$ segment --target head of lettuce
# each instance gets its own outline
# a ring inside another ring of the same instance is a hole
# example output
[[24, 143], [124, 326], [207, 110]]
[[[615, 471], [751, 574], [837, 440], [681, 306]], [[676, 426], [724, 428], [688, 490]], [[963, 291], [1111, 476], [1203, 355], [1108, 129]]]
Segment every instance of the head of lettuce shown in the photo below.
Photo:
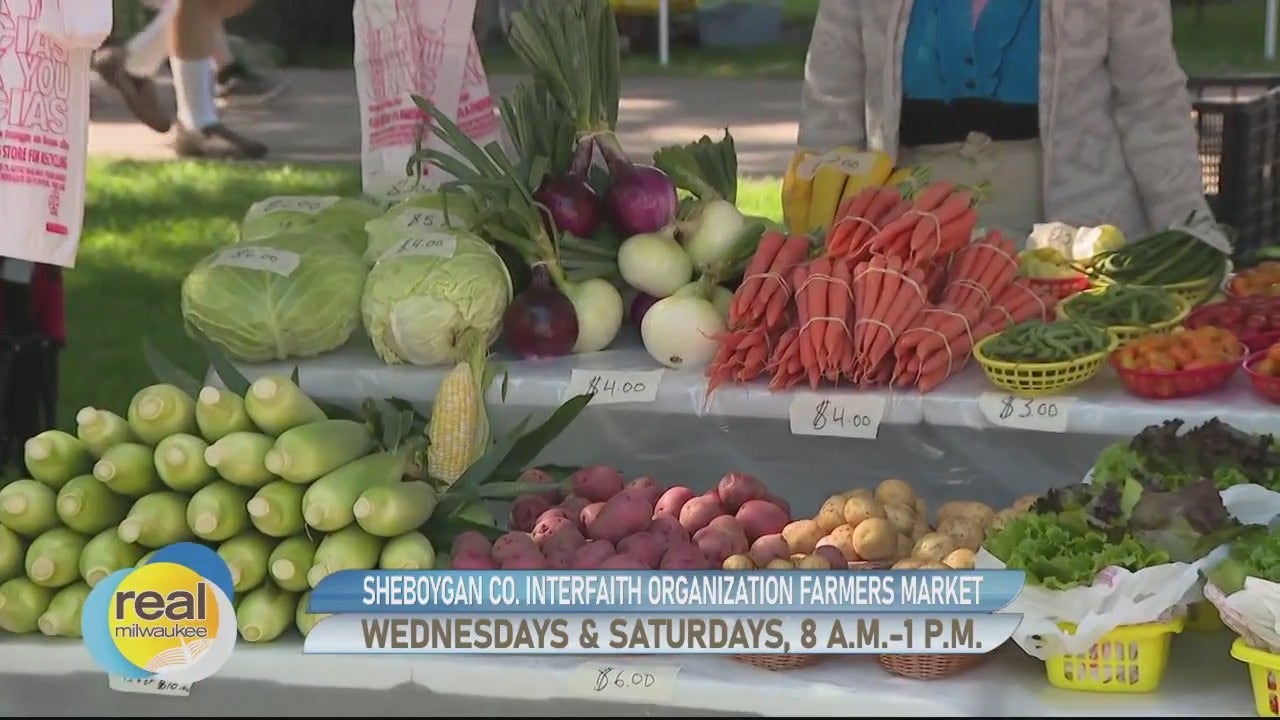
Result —
[[181, 310], [188, 329], [204, 336], [235, 360], [257, 362], [314, 356], [342, 346], [359, 326], [360, 298], [368, 268], [359, 255], [341, 241], [311, 229], [242, 242], [217, 251], [198, 262], [182, 283]]
[[512, 281], [502, 260], [489, 244], [469, 232], [443, 228], [436, 231], [411, 234], [385, 243], [388, 248], [369, 271], [361, 306], [365, 328], [379, 357], [388, 364], [439, 365], [459, 362], [481, 345], [487, 348], [499, 332], [503, 315], [512, 298]]

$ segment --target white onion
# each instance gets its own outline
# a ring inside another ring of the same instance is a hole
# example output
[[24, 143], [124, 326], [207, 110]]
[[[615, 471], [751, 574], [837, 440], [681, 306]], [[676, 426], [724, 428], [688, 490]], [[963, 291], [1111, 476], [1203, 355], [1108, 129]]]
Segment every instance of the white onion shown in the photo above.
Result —
[[573, 353], [597, 352], [608, 347], [615, 338], [622, 325], [624, 310], [622, 297], [617, 288], [606, 280], [596, 278], [573, 285], [569, 290], [568, 297], [573, 306], [578, 322], [578, 337], [572, 349]]
[[701, 297], [709, 300], [727, 322], [734, 292], [723, 286], [719, 285], [712, 286], [708, 298], [703, 281], [699, 279], [689, 283], [676, 291], [673, 295]]
[[685, 251], [669, 232], [636, 234], [623, 242], [619, 248], [617, 262], [620, 274], [629, 285], [654, 297], [665, 298], [690, 281], [693, 275], [693, 264]]
[[733, 204], [723, 200], [713, 200], [699, 206], [697, 213], [692, 222], [694, 228], [684, 240], [684, 248], [698, 273], [718, 271], [734, 257], [747, 224], [746, 219]]
[[645, 348], [656, 361], [669, 368], [703, 368], [712, 361], [719, 347], [718, 336], [726, 330], [726, 323], [720, 312], [710, 301], [695, 295], [668, 296], [656, 302], [645, 315], [641, 324], [641, 336]]

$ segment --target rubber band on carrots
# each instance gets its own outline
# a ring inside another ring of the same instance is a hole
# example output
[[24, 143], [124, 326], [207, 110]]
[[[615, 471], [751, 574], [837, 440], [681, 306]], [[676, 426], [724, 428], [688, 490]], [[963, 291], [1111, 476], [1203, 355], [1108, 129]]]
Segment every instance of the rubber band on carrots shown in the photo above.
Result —
[[[923, 313], [938, 313], [958, 318], [963, 325], [967, 339], [971, 348], [976, 344], [972, 327], [967, 317], [963, 314], [941, 308], [928, 308]], [[934, 328], [922, 327], [918, 329], [937, 335], [941, 338], [948, 357], [947, 362], [947, 375], [949, 378], [954, 369], [954, 355], [950, 346], [950, 339]], [[917, 373], [917, 380], [922, 375], [923, 363]]]
[[833, 323], [841, 327], [846, 336], [852, 337], [849, 327], [844, 319], [830, 316], [821, 316], [808, 319], [800, 329], [801, 334], [811, 325], [818, 322], [828, 322]]
[[891, 344], [896, 343], [897, 339], [897, 332], [888, 324], [880, 320], [873, 318], [859, 318], [854, 324], [855, 329], [859, 324], [868, 323], [876, 325], [888, 332], [891, 340]]
[[760, 279], [764, 280], [771, 279], [779, 283], [784, 293], [790, 293], [790, 286], [787, 280], [780, 273], [774, 272], [764, 272], [744, 276], [743, 281], [744, 285], [748, 281], [754, 279]]
[[953, 286], [969, 289], [975, 291], [982, 298], [984, 306], [991, 306], [994, 301], [987, 289], [977, 282], [965, 278], [961, 278], [953, 281], [947, 285], [947, 291]]
[[911, 216], [927, 218], [933, 222], [935, 234], [935, 248], [927, 257], [936, 257], [941, 250], [941, 240], [942, 222], [932, 211], [910, 210], [904, 216]]
[[803, 292], [814, 280], [843, 286], [851, 301], [853, 298], [853, 291], [850, 283], [832, 275], [824, 274], [810, 274], [796, 291], [798, 293]]
[[981, 246], [999, 255], [1014, 268], [1020, 267], [1020, 262], [996, 242], [982, 242]]
[[867, 267], [856, 275], [853, 280], [853, 284], [859, 283], [864, 276], [868, 274], [875, 273], [898, 276], [905, 283], [911, 286], [922, 300], [927, 300], [927, 294], [921, 284], [916, 281], [905, 273], [899, 270], [882, 267]]

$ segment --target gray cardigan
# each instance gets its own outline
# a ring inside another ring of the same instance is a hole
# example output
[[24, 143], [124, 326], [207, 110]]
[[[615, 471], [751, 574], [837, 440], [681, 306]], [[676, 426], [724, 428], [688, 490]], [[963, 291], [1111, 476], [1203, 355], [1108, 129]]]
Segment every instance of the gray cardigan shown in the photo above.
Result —
[[[1039, 120], [1044, 156], [1043, 197], [1047, 218], [1079, 225], [1116, 224], [1132, 239], [1182, 221], [1193, 211], [1210, 216], [1203, 192], [1197, 142], [1185, 77], [1172, 46], [1172, 18], [1169, 0], [1042, 0]], [[901, 54], [913, 0], [821, 0], [806, 62], [799, 140], [801, 147], [865, 146], [896, 156], [901, 105]]]

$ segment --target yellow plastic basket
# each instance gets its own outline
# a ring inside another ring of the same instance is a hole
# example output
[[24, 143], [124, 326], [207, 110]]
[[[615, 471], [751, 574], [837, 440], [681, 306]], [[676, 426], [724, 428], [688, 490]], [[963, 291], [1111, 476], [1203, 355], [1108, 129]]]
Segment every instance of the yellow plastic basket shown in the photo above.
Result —
[[[1159, 685], [1168, 662], [1172, 637], [1183, 629], [1185, 618], [1179, 616], [1176, 620], [1118, 627], [1098, 641], [1086, 654], [1053, 656], [1046, 660], [1046, 670], [1049, 683], [1058, 688], [1089, 692], [1114, 693], [1145, 693], [1154, 691]], [[1068, 633], [1074, 631], [1074, 626], [1064, 623], [1059, 626]]]
[[995, 360], [985, 355], [984, 348], [1001, 334], [996, 334], [979, 341], [972, 351], [990, 382], [1002, 389], [1014, 394], [1027, 397], [1036, 397], [1050, 395], [1086, 382], [1098, 373], [1109, 355], [1120, 344], [1115, 335], [1109, 332], [1112, 341], [1107, 349], [1094, 354], [1072, 360], [1052, 363], [1018, 363]]
[[1231, 654], [1235, 659], [1248, 664], [1257, 717], [1280, 717], [1280, 655], [1249, 646], [1243, 638], [1237, 638], [1231, 648]]
[[[1204, 278], [1175, 284], [1156, 286], [1149, 286], [1135, 285], [1131, 287], [1158, 287], [1170, 292], [1186, 301], [1191, 309], [1200, 304], [1218, 291], [1218, 283], [1221, 277], [1215, 274]], [[1107, 279], [1099, 277], [1091, 280], [1091, 285], [1095, 288], [1103, 288], [1112, 283]]]
[[[1180, 325], [1190, 314], [1192, 307], [1191, 303], [1184, 297], [1170, 291], [1175, 307], [1175, 315], [1167, 320], [1145, 326], [1111, 326], [1107, 328], [1115, 335], [1121, 344], [1134, 340], [1149, 334], [1169, 332]], [[1096, 287], [1060, 301], [1056, 308], [1057, 316], [1061, 319], [1070, 319], [1069, 310], [1070, 300], [1081, 294], [1099, 295], [1106, 291], [1106, 287]]]
[[1206, 599], [1188, 605], [1186, 620], [1186, 629], [1191, 631], [1204, 633], [1221, 632], [1227, 630], [1226, 625], [1222, 622], [1220, 614], [1216, 607]]

